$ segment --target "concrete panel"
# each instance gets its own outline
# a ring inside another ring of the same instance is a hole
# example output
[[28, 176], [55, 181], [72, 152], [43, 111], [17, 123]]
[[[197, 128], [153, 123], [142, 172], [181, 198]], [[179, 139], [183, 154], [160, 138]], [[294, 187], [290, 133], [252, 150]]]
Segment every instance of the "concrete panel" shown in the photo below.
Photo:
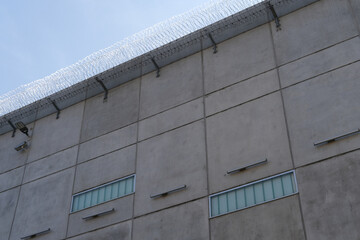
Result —
[[70, 209], [71, 197], [71, 192], [73, 181], [74, 169], [68, 169], [22, 186], [18, 205], [12, 231], [10, 239], [13, 240], [17, 240], [23, 237], [51, 228], [51, 232], [45, 235], [39, 236], [36, 239], [57, 240], [65, 238], [67, 225], [68, 213]]
[[[110, 225], [119, 222], [130, 219], [132, 217], [133, 201], [133, 195], [124, 197], [102, 204], [77, 212], [71, 214], [69, 220], [69, 225], [68, 232], [67, 236], [69, 237], [90, 231]], [[115, 207], [115, 211], [109, 214], [105, 215], [92, 219], [86, 221], [81, 218], [86, 217], [106, 211], [110, 210]]]
[[334, 46], [296, 61], [283, 66], [279, 68], [279, 72], [282, 88], [299, 82], [303, 80], [311, 78], [315, 76], [356, 61], [360, 59], [360, 39], [357, 37], [350, 40], [346, 41]]
[[160, 77], [156, 79], [156, 73], [154, 72], [148, 74], [142, 77], [140, 108], [140, 117], [141, 119], [191, 100], [201, 96], [202, 95], [201, 54], [199, 53], [185, 58], [162, 68], [161, 69]]
[[73, 147], [57, 153], [48, 157], [42, 159], [28, 164], [25, 171], [24, 180], [25, 183], [54, 173], [70, 167], [75, 165], [76, 163], [77, 154], [78, 150], [78, 146]]
[[348, 2], [343, 0], [322, 0], [308, 6], [281, 18], [282, 31], [276, 31], [275, 23], [271, 25], [274, 39], [278, 63], [280, 65], [320, 50], [355, 36], [358, 34], [349, 7]]
[[349, 0], [351, 5], [351, 9], [352, 8], [356, 23], [358, 24], [358, 28], [360, 32], [360, 2], [357, 0]]
[[[171, 206], [203, 196], [207, 194], [206, 171], [205, 146], [204, 135], [204, 125], [202, 120], [175, 130], [144, 141], [139, 144], [138, 153], [137, 168], [135, 208], [135, 215], [139, 215]], [[154, 195], [180, 187], [185, 184], [189, 187], [186, 189], [169, 195], [165, 197], [151, 199], [149, 195]]]
[[61, 112], [59, 119], [56, 119], [56, 114], [53, 114], [36, 121], [29, 156], [28, 162], [33, 161], [57, 152], [75, 145], [79, 143], [80, 133], [82, 118], [83, 114], [84, 102], [81, 102], [63, 110]]
[[306, 164], [354, 149], [359, 147], [360, 141], [360, 135], [355, 135], [326, 145], [315, 147], [313, 143], [324, 140], [353, 131], [360, 127], [359, 123], [360, 113], [358, 110], [360, 83], [359, 79], [360, 75], [360, 63], [356, 63], [291, 87], [284, 90], [284, 100], [289, 128], [290, 138], [292, 145], [294, 161], [296, 166], [300, 166]]
[[123, 149], [106, 155], [84, 163], [77, 166], [74, 190], [75, 193], [112, 181], [131, 174], [135, 172], [136, 145], [131, 146]]
[[4, 191], [11, 188], [21, 185], [22, 179], [24, 172], [24, 168], [26, 167], [22, 167], [15, 169], [2, 174], [0, 174], [0, 192]]
[[356, 151], [342, 156], [301, 168], [296, 171], [300, 196], [307, 235], [309, 240], [320, 240], [335, 239], [339, 240], [360, 239], [360, 210], [358, 206], [360, 205], [360, 190], [358, 181], [360, 169], [360, 151]]
[[82, 127], [81, 138], [82, 142], [122, 127], [130, 124], [136, 121], [138, 116], [139, 98], [139, 80], [133, 80], [126, 84], [120, 86], [109, 91], [108, 98], [105, 103], [103, 99], [105, 94], [101, 94], [86, 100], [84, 114], [84, 119]]
[[[291, 169], [292, 165], [281, 99], [280, 93], [275, 93], [226, 111], [212, 116], [207, 119], [208, 164], [209, 166], [209, 182], [210, 192], [212, 193], [281, 172]], [[268, 159], [268, 163], [254, 168], [227, 176], [226, 172], [256, 163]]]
[[[24, 165], [27, 159], [28, 154], [30, 150], [22, 151], [16, 151], [14, 148], [24, 143], [24, 141], [27, 141], [29, 146], [31, 144], [30, 139], [24, 134], [17, 130], [14, 138], [12, 138], [12, 132], [9, 132], [0, 136], [0, 173], [2, 173], [18, 167]], [[31, 137], [33, 126], [33, 124], [28, 124], [27, 126], [29, 129], [29, 134]]]
[[305, 239], [301, 218], [298, 196], [297, 195], [264, 204], [216, 218], [211, 219], [210, 224], [212, 240], [221, 240], [225, 239], [230, 240], [238, 240], [240, 235], [242, 239], [256, 239], [277, 240], [282, 239], [301, 240]]
[[135, 219], [134, 222], [133, 240], [157, 240], [161, 239], [182, 240], [209, 240], [208, 219], [208, 207], [207, 198], [199, 200], [161, 211]]
[[72, 238], [67, 238], [70, 240], [131, 240], [131, 233], [132, 221], [128, 221], [123, 223], [118, 224], [105, 228], [85, 234]]
[[279, 89], [279, 84], [277, 72], [275, 69], [245, 81], [236, 84], [211, 94], [206, 97], [206, 115], [211, 115], [237, 105], [259, 97]]
[[126, 127], [112, 132], [89, 141], [81, 144], [79, 150], [78, 163], [100, 156], [135, 143], [136, 142], [137, 128], [137, 124], [133, 124]]
[[218, 45], [218, 52], [214, 55], [212, 48], [210, 48], [204, 51], [204, 65], [205, 87], [206, 94], [229, 85], [269, 70], [275, 67], [275, 63], [269, 26], [270, 25], [266, 24], [219, 44]]
[[14, 215], [18, 196], [20, 188], [16, 188], [14, 189], [0, 193], [0, 239], [5, 240], [7, 240], [9, 236]]
[[175, 128], [200, 119], [203, 117], [203, 100], [204, 99], [200, 98], [195, 100], [164, 112], [151, 117], [139, 122], [139, 141]]

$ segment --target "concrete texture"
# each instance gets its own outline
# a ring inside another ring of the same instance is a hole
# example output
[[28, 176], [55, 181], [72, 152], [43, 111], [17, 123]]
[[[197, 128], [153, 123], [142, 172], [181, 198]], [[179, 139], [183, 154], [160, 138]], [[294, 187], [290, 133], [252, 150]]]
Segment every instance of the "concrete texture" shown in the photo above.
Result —
[[204, 99], [200, 98], [195, 100], [179, 106], [139, 122], [139, 141], [175, 128], [200, 119], [203, 117], [203, 100]]
[[335, 239], [339, 240], [360, 239], [360, 211], [358, 206], [360, 205], [360, 190], [358, 180], [360, 169], [360, 151], [356, 151], [348, 154], [315, 164], [301, 168], [296, 171], [300, 196], [307, 235], [307, 240], [320, 240]]
[[236, 84], [219, 91], [213, 93], [209, 95], [205, 98], [206, 106], [206, 114], [207, 116], [227, 109], [231, 107], [235, 106], [259, 97], [279, 89], [279, 84], [277, 72], [276, 70], [272, 70], [265, 73]]
[[73, 147], [57, 153], [48, 157], [42, 159], [31, 163], [26, 166], [24, 178], [24, 183], [52, 174], [75, 165], [76, 163], [77, 154], [78, 150], [78, 146]]
[[275, 67], [275, 63], [272, 46], [270, 30], [268, 24], [266, 24], [219, 44], [218, 45], [218, 52], [214, 55], [212, 47], [204, 51], [204, 65], [205, 87], [206, 94], [229, 85], [269, 70]]
[[[122, 221], [130, 219], [132, 216], [132, 211], [133, 195], [124, 197], [102, 204], [77, 212], [71, 214], [69, 220], [69, 226], [67, 236], [69, 237], [90, 231], [110, 225]], [[106, 211], [110, 210], [115, 207], [115, 212], [92, 219], [86, 221], [81, 218], [86, 217]]]
[[203, 198], [203, 199], [188, 203], [138, 218], [134, 220], [133, 240], [158, 240], [162, 239], [181, 240], [209, 240], [208, 219], [208, 207], [207, 198]]
[[84, 163], [77, 166], [76, 173], [74, 188], [74, 193], [75, 193], [118, 179], [134, 173], [135, 171], [136, 145], [134, 145], [114, 152]]
[[128, 221], [119, 224], [113, 225], [109, 227], [97, 230], [97, 231], [92, 232], [85, 234], [72, 238], [67, 238], [70, 240], [131, 240], [131, 233], [132, 221]]
[[349, 40], [338, 44], [334, 46], [313, 54], [303, 58], [291, 63], [285, 65], [279, 68], [279, 72], [282, 88], [299, 82], [303, 80], [308, 79], [336, 68], [349, 64], [360, 59], [360, 39], [357, 37]]
[[20, 168], [15, 169], [2, 174], [0, 174], [0, 192], [4, 191], [17, 186], [21, 185], [22, 179], [24, 172], [24, 167], [20, 167]]
[[343, 0], [321, 0], [297, 11], [283, 17], [281, 19], [282, 30], [277, 32], [275, 24], [271, 24], [275, 44], [275, 48], [278, 64], [281, 65], [330, 46], [337, 43], [358, 35], [355, 23], [350, 12], [350, 8], [347, 1]]
[[20, 188], [15, 188], [8, 191], [0, 193], [0, 239], [3, 240], [7, 240], [9, 236], [12, 222], [13, 220], [14, 215], [18, 196]]
[[352, 8], [355, 19], [356, 22], [358, 27], [358, 29], [360, 34], [360, 2], [357, 0], [349, 0], [350, 4], [351, 4], [351, 8]]
[[67, 221], [70, 208], [72, 183], [74, 173], [74, 169], [69, 169], [27, 184], [22, 185], [20, 195], [10, 239], [13, 240], [18, 240], [22, 237], [30, 235], [51, 228], [51, 232], [45, 235], [37, 237], [37, 239], [55, 240], [64, 239], [66, 234]]
[[284, 90], [284, 100], [289, 128], [290, 138], [292, 146], [295, 165], [300, 166], [322, 159], [354, 149], [359, 147], [360, 141], [360, 135], [354, 135], [326, 145], [315, 147], [313, 143], [319, 141], [324, 140], [356, 130], [360, 127], [359, 123], [360, 113], [358, 110], [360, 83], [359, 79], [360, 75], [360, 63], [358, 62], [294, 86]]
[[109, 91], [107, 102], [103, 102], [104, 94], [100, 94], [92, 98], [86, 100], [84, 114], [84, 119], [82, 127], [81, 138], [82, 142], [130, 124], [137, 120], [139, 103], [139, 96], [140, 80], [132, 80], [130, 82], [113, 89]]
[[199, 53], [183, 59], [167, 66], [161, 68], [160, 78], [156, 78], [156, 73], [154, 72], [148, 74], [142, 77], [141, 89], [140, 112], [140, 117], [141, 119], [191, 100], [201, 96], [202, 94], [201, 58], [201, 54]]
[[211, 219], [210, 224], [212, 240], [221, 240], [225, 239], [229, 240], [246, 239], [254, 239], [258, 240], [262, 239], [271, 240], [287, 239], [296, 240], [304, 240], [305, 238], [302, 224], [298, 196], [296, 195], [260, 205], [223, 216]]
[[81, 144], [79, 149], [78, 164], [85, 161], [108, 153], [116, 150], [130, 145], [136, 142], [137, 128], [137, 124], [132, 124], [132, 125], [125, 127], [107, 134], [91, 140]]
[[[292, 165], [285, 123], [280, 93], [274, 93], [221, 113], [212, 116], [207, 119], [208, 167], [209, 165], [209, 182], [210, 192], [212, 193], [278, 173], [291, 169]], [[226, 172], [232, 170], [268, 159], [269, 163], [231, 175], [227, 175]]]
[[[22, 144], [26, 141], [30, 143], [29, 138], [24, 134], [17, 130], [14, 138], [12, 138], [12, 132], [9, 132], [0, 136], [0, 173], [3, 173], [12, 169], [16, 168], [25, 164], [29, 151], [30, 150], [22, 151], [16, 151], [14, 148]], [[30, 129], [30, 134], [32, 134], [33, 124], [29, 124], [26, 126]]]
[[[138, 147], [138, 154], [136, 174], [137, 173], [136, 181], [135, 214], [136, 216], [158, 210], [203, 196], [207, 195], [205, 147], [204, 130], [204, 124], [202, 120], [175, 130], [141, 142]], [[174, 189], [185, 184], [189, 187], [187, 189], [171, 194], [165, 197], [151, 199], [149, 195], [154, 195]]]
[[32, 139], [29, 156], [28, 162], [30, 162], [41, 158], [57, 152], [75, 145], [79, 143], [81, 125], [83, 114], [84, 102], [82, 102], [62, 110], [59, 119], [56, 119], [56, 114], [53, 114], [37, 121], [36, 122]]

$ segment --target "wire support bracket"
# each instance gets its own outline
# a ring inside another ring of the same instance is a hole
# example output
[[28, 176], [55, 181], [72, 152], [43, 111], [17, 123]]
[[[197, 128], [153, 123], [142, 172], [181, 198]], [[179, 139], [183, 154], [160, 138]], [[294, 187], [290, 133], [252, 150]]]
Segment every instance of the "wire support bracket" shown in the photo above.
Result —
[[169, 194], [177, 192], [183, 190], [187, 188], [187, 185], [182, 185], [184, 186], [181, 186], [177, 188], [158, 194], [149, 196], [151, 197], [150, 198], [154, 199], [155, 198], [164, 197], [168, 195]]
[[237, 173], [251, 168], [264, 164], [265, 164], [269, 161], [266, 159], [265, 160], [249, 165], [238, 168], [233, 170], [227, 171], [227, 173], [225, 174], [229, 175]]
[[41, 235], [45, 234], [50, 232], [51, 230], [49, 227], [48, 229], [37, 233], [33, 234], [23, 237], [20, 238], [23, 239], [30, 239], [38, 236]]
[[104, 94], [104, 102], [107, 101], [108, 95], [108, 89], [105, 85], [102, 80], [101, 80], [97, 77], [94, 79], [100, 84], [103, 89], [105, 93]]
[[346, 133], [342, 135], [336, 136], [325, 140], [319, 141], [314, 143], [314, 146], [320, 146], [333, 142], [343, 139], [347, 137], [349, 137], [353, 135], [358, 134], [360, 133], [360, 128], [358, 128], [358, 129], [351, 132]]
[[276, 26], [276, 31], [282, 30], [281, 29], [281, 25], [279, 17], [276, 12], [276, 10], [275, 10], [273, 5], [269, 2], [268, 1], [268, 6], [271, 11], [272, 14], [274, 18]]
[[13, 123], [9, 120], [7, 120], [8, 124], [12, 127], [13, 131], [12, 133], [12, 137], [15, 137], [16, 129], [16, 128]]
[[81, 218], [86, 221], [102, 216], [110, 214], [114, 212], [115, 212], [115, 208], [113, 208], [110, 210], [102, 212], [92, 215], [85, 217]]
[[208, 33], [208, 35], [213, 45], [213, 54], [216, 54], [218, 52], [217, 49], [217, 44], [214, 39], [211, 33]]
[[53, 105], [57, 112], [56, 119], [59, 119], [60, 114], [61, 110], [60, 109], [57, 105], [55, 101], [49, 98], [48, 97], [49, 102]]
[[153, 64], [157, 70], [156, 76], [157, 78], [160, 77], [160, 69], [159, 65], [158, 65], [153, 57], [152, 56], [151, 60]]

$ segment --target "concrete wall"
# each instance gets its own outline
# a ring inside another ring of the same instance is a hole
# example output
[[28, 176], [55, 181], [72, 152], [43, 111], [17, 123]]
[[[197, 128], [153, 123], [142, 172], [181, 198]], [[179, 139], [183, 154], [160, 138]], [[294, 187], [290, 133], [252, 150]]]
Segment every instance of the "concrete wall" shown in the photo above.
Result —
[[[274, 22], [265, 24], [219, 44], [217, 54], [208, 48], [162, 68], [159, 78], [152, 72], [109, 91], [108, 100], [104, 102], [102, 94], [62, 110], [59, 120], [53, 114], [29, 124], [30, 138], [18, 131], [14, 138], [8, 133], [0, 135], [0, 240], [15, 240], [50, 228], [50, 232], [34, 239], [51, 240], [172, 239], [305, 239], [309, 240], [336, 239], [360, 239], [360, 211], [360, 195], [357, 178], [360, 172], [360, 134], [356, 134], [319, 146], [313, 146], [316, 142], [344, 134], [360, 128], [359, 94], [360, 86], [360, 3], [355, 0], [322, 0], [281, 18], [282, 30], [277, 31]], [[213, 218], [209, 217], [209, 195], [284, 172], [295, 169], [298, 193], [284, 198]], [[133, 174], [136, 174], [135, 193], [95, 206], [70, 214], [72, 195]], [[225, 173], [230, 170], [256, 163], [266, 159], [268, 163], [231, 175]], [[86, 221], [82, 218], [115, 208], [115, 212]], [[156, 198], [150, 197], [184, 185], [186, 189]], [[29, 149], [17, 152], [13, 149], [24, 142], [28, 141]]]

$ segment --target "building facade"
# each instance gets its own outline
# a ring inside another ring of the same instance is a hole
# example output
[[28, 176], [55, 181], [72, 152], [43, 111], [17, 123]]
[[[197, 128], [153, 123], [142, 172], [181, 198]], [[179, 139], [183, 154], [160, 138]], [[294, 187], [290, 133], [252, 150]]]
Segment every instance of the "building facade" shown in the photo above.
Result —
[[292, 239], [296, 240], [345, 239], [360, 239], [360, 189], [357, 178], [360, 172], [360, 111], [358, 106], [360, 101], [360, 2], [356, 0], [320, 0], [280, 17], [281, 30], [271, 21], [217, 44], [217, 52], [210, 46], [161, 68], [159, 78], [156, 72], [147, 73], [109, 90], [105, 102], [103, 93], [90, 97], [62, 110], [58, 119], [55, 113], [26, 124], [30, 137], [17, 131], [13, 137], [11, 131], [0, 135], [0, 240], [32, 239], [47, 240], [109, 240], [113, 239], [136, 240], [149, 240]]

